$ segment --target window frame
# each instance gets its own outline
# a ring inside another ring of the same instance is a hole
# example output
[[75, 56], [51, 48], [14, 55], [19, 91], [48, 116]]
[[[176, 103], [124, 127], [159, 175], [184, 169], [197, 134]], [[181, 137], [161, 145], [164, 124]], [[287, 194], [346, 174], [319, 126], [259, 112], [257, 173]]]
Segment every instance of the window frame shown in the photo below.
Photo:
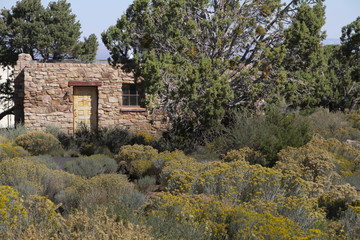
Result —
[[[135, 84], [133, 83], [122, 83], [122, 107], [129, 108], [142, 108], [143, 106], [143, 101], [144, 97], [142, 93], [138, 91], [138, 90]], [[135, 97], [136, 101], [136, 105], [131, 105], [131, 97]], [[134, 87], [135, 89], [135, 93], [130, 93], [132, 92], [131, 87]], [[124, 91], [124, 86], [128, 86], [128, 91]], [[125, 104], [124, 97], [128, 97], [128, 100]]]

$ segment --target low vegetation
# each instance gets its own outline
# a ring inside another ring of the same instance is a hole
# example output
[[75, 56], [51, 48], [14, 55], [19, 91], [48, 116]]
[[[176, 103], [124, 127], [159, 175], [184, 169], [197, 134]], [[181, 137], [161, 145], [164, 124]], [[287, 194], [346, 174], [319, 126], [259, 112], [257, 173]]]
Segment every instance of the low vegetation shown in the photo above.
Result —
[[[74, 138], [66, 137], [55, 128], [47, 128], [48, 133], [28, 131], [19, 134], [3, 131], [0, 147], [0, 237], [10, 239], [207, 239], [360, 239], [360, 150], [345, 140], [359, 141], [358, 134], [360, 123], [360, 115], [354, 114], [332, 113], [322, 109], [306, 113], [273, 111], [264, 115], [234, 114], [240, 118], [213, 141], [194, 148], [202, 150], [188, 155], [180, 150], [162, 150], [155, 148], [160, 141], [168, 146], [166, 137], [160, 140], [148, 137], [145, 133], [134, 134], [118, 129], [103, 129], [94, 133], [83, 129]], [[114, 139], [111, 145], [101, 145], [107, 150], [107, 155], [102, 154], [80, 155], [80, 139], [88, 144], [95, 141], [105, 143], [107, 138]], [[80, 157], [69, 161], [61, 168], [50, 155], [76, 151]], [[50, 150], [61, 143], [64, 152]], [[218, 157], [210, 159], [204, 159], [210, 152]], [[128, 136], [127, 141], [123, 138], [115, 142], [116, 136]], [[259, 134], [259, 130], [268, 126], [265, 134]], [[270, 143], [269, 148], [264, 148], [264, 142]]]

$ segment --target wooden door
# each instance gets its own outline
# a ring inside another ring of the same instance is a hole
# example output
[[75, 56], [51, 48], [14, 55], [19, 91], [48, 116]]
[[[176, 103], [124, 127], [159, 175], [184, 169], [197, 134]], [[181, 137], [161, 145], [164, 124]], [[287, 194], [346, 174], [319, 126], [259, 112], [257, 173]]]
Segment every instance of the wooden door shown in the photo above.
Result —
[[85, 125], [88, 129], [93, 130], [97, 129], [97, 123], [98, 122], [97, 115], [97, 105], [98, 107], [97, 98], [97, 87], [74, 87], [74, 133], [81, 125]]

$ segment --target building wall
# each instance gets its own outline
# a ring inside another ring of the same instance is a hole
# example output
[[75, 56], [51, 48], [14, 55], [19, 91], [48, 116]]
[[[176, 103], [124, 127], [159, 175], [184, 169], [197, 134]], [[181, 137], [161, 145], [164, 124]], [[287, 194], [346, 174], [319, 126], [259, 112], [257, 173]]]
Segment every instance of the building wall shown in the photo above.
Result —
[[[0, 65], [0, 84], [6, 82], [7, 79], [13, 76], [11, 76], [13, 69], [9, 67], [4, 67]], [[6, 116], [0, 120], [0, 128], [4, 128], [13, 127], [14, 125], [14, 115], [8, 115]], [[15, 104], [11, 101], [7, 101], [9, 102], [0, 102], [0, 112], [2, 112], [12, 107]]]
[[107, 64], [58, 63], [39, 63], [32, 60], [29, 54], [20, 54], [14, 73], [15, 77], [15, 119], [17, 123], [23, 121], [26, 127], [38, 130], [44, 130], [47, 125], [60, 127], [65, 133], [71, 135], [74, 133], [73, 98], [73, 90], [75, 86], [96, 86], [98, 90], [98, 128], [117, 126], [128, 129], [134, 132], [146, 132], [152, 135], [160, 135], [167, 125], [163, 120], [163, 114], [157, 113], [150, 114], [145, 108], [135, 107], [126, 107], [122, 106], [122, 83], [133, 83], [134, 80], [131, 74], [124, 73], [121, 69], [113, 67]]

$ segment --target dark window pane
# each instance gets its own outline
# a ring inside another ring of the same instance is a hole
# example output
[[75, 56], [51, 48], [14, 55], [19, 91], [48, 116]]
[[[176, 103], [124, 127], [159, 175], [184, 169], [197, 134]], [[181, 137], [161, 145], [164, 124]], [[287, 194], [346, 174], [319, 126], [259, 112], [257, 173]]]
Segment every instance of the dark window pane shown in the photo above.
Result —
[[123, 84], [122, 87], [123, 94], [129, 94], [130, 90], [130, 85], [128, 84]]
[[136, 90], [136, 86], [133, 84], [129, 85], [130, 87], [130, 94], [137, 94]]
[[130, 105], [135, 106], [137, 105], [137, 97], [135, 96], [130, 96]]
[[129, 96], [123, 96], [123, 105], [129, 105]]

